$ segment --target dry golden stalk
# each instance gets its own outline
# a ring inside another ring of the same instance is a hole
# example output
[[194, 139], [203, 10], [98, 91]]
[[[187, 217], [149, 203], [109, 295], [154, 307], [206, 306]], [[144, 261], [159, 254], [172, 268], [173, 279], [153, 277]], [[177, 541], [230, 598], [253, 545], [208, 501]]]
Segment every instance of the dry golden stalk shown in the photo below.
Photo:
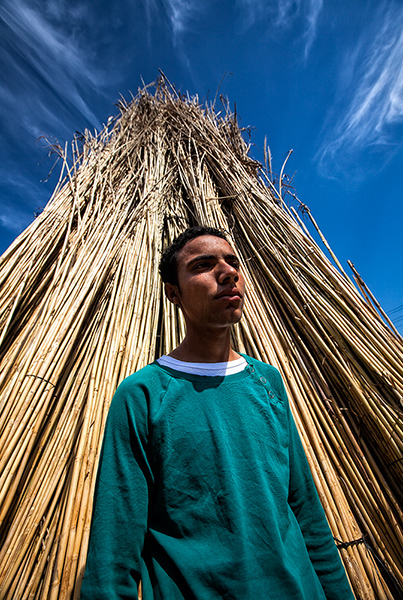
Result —
[[327, 260], [293, 206], [288, 206], [281, 188], [277, 189], [253, 159], [227, 103], [222, 117], [211, 107], [201, 107], [196, 99], [182, 98], [162, 76], [154, 97], [144, 88], [131, 103], [120, 102], [120, 116], [98, 135], [84, 134], [82, 145], [73, 139], [71, 164], [67, 158], [67, 146], [59, 151], [63, 162], [59, 182], [46, 208], [0, 259], [0, 538], [0, 599], [78, 599], [86, 558], [97, 466], [108, 409], [114, 391], [123, 378], [177, 345], [184, 336], [184, 320], [166, 299], [158, 275], [159, 252], [188, 226], [199, 223], [224, 228], [241, 261], [248, 289], [243, 320], [233, 330], [234, 347], [277, 366], [282, 373], [318, 491], [335, 538], [345, 544], [339, 549], [357, 599], [392, 600], [394, 591], [367, 548], [371, 548], [403, 589], [403, 524], [402, 505], [403, 445], [402, 400], [403, 390], [402, 339], [384, 323], [360, 280], [362, 294], [344, 272], [309, 212], [310, 218], [336, 265]]

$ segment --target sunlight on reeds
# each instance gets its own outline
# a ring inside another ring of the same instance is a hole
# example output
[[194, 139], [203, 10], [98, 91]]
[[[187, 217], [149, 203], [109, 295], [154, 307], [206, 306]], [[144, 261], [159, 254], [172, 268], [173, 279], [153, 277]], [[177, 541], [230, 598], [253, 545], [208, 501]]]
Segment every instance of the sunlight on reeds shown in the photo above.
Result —
[[0, 265], [0, 391], [0, 536], [0, 599], [78, 599], [86, 557], [97, 464], [108, 406], [120, 380], [175, 347], [184, 335], [184, 322], [163, 295], [157, 269], [161, 250], [187, 226], [199, 223], [223, 228], [240, 258], [248, 289], [243, 320], [233, 330], [234, 347], [278, 367], [283, 377], [322, 503], [357, 599], [393, 599], [395, 586], [403, 585], [402, 448], [403, 343], [401, 337], [386, 324], [368, 297], [322, 251], [308, 232], [302, 213], [286, 202], [280, 187], [273, 184], [269, 172], [247, 155], [249, 148], [226, 101], [220, 110], [178, 94], [162, 75], [153, 96], [145, 87], [131, 103], [119, 102], [120, 116], [98, 134], [75, 137], [69, 159], [67, 149], [55, 148], [64, 164], [59, 182], [47, 207], [3, 255]]

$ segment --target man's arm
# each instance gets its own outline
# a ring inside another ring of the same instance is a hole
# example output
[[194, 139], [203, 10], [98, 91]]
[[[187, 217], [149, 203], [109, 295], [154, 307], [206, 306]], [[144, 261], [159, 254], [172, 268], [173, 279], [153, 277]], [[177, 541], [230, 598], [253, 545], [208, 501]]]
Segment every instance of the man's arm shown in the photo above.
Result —
[[149, 491], [153, 478], [146, 451], [148, 433], [147, 428], [147, 405], [144, 392], [128, 378], [119, 387], [112, 402], [108, 416], [97, 478], [88, 557], [86, 569], [81, 590], [81, 600], [115, 600], [123, 598], [137, 598], [137, 587], [140, 580], [141, 558], [147, 525]]

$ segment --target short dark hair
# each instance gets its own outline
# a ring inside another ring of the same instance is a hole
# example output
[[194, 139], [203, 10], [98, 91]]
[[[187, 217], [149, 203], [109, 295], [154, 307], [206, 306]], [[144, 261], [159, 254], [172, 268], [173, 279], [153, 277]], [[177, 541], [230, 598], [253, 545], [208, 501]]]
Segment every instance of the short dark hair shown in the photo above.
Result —
[[163, 282], [178, 285], [177, 266], [177, 255], [186, 244], [191, 240], [204, 235], [209, 235], [221, 238], [227, 241], [227, 238], [223, 230], [211, 227], [198, 225], [187, 229], [173, 240], [173, 242], [166, 248], [161, 257], [159, 265], [159, 271]]

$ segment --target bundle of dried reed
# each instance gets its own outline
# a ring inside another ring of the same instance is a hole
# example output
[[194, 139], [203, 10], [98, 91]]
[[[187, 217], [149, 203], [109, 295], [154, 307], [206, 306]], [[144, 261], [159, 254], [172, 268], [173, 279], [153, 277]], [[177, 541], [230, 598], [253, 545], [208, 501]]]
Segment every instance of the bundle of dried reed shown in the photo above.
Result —
[[144, 88], [130, 104], [120, 102], [120, 117], [94, 137], [88, 132], [72, 142], [72, 161], [60, 150], [63, 167], [58, 186], [44, 211], [4, 254], [0, 264], [1, 295], [0, 300], [0, 466], [0, 599], [78, 598], [86, 557], [97, 463], [109, 402], [120, 380], [178, 344], [184, 333], [184, 322], [162, 295], [157, 271], [161, 249], [187, 226], [201, 223], [225, 228], [241, 260], [248, 288], [244, 317], [233, 333], [235, 347], [278, 367], [285, 381], [316, 484], [357, 599], [390, 599], [398, 597], [403, 581], [402, 451], [403, 447], [402, 398], [403, 388], [402, 339], [386, 325], [365, 293], [363, 297], [348, 276], [326, 258], [294, 208], [288, 206], [258, 163], [252, 160], [236, 120], [226, 104], [223, 116], [194, 99], [179, 96], [163, 76], [153, 96]]

